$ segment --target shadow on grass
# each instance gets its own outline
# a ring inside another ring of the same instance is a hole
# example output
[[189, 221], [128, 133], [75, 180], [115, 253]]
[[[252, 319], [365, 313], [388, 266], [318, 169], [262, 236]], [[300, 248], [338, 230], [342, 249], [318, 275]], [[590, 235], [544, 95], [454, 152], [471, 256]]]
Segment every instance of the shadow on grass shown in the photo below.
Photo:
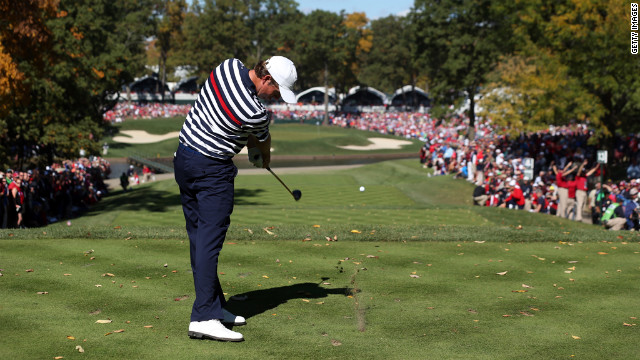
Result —
[[[268, 311], [288, 302], [289, 300], [298, 299], [313, 299], [324, 298], [330, 295], [341, 295], [346, 296], [353, 295], [355, 290], [351, 288], [343, 288], [327, 289], [320, 286], [316, 283], [301, 283], [292, 285], [252, 291], [240, 294], [234, 295], [232, 299], [228, 301], [227, 308], [232, 313], [249, 318]], [[234, 300], [234, 298], [242, 298], [247, 297], [245, 301]]]
[[[114, 191], [103, 201], [93, 208], [91, 212], [85, 215], [91, 216], [104, 212], [118, 210], [122, 211], [129, 210], [143, 210], [153, 212], [165, 212], [169, 207], [181, 205], [180, 195], [172, 191], [168, 191], [151, 188], [134, 188], [127, 191], [119, 190]], [[260, 193], [265, 191], [261, 189], [250, 190], [248, 189], [236, 189], [235, 194], [235, 205], [263, 205], [263, 203], [252, 201]]]
[[97, 214], [97, 213], [106, 212], [117, 210], [143, 210], [154, 212], [162, 212], [166, 211], [168, 207], [180, 204], [180, 198], [178, 194], [170, 191], [158, 190], [151, 188], [142, 188], [140, 189], [132, 188], [125, 192], [121, 190], [112, 192], [109, 196], [102, 201], [93, 209], [92, 213]]
[[236, 188], [234, 195], [234, 205], [266, 205], [268, 204], [254, 201], [255, 197], [266, 190], [260, 189], [240, 189]]

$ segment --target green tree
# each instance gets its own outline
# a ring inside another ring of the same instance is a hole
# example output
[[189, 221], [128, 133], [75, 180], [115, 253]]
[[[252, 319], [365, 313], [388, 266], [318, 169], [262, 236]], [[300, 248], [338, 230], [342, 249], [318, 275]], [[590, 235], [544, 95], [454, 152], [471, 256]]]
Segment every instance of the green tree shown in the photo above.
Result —
[[371, 28], [373, 35], [371, 51], [366, 55], [359, 78], [360, 83], [367, 84], [384, 92], [391, 93], [402, 86], [412, 83], [414, 76], [413, 58], [411, 52], [411, 35], [410, 23], [407, 17], [388, 16], [371, 22]]
[[271, 56], [276, 55], [281, 55], [286, 56], [287, 48], [284, 43], [285, 39], [283, 29], [285, 24], [295, 23], [302, 15], [297, 8], [297, 3], [293, 0], [249, 0], [249, 12], [248, 25], [250, 29], [251, 43], [252, 50], [246, 60], [249, 64], [254, 64]]
[[[630, 53], [630, 4], [614, 0], [566, 0], [560, 1], [534, 0], [519, 3], [518, 14], [515, 31], [519, 41], [528, 52], [550, 52], [566, 68], [567, 76], [580, 85], [584, 91], [591, 95], [596, 104], [592, 113], [588, 114], [588, 119], [595, 128], [599, 138], [607, 138], [617, 132], [640, 130], [640, 125], [637, 120], [640, 112], [640, 57]], [[568, 116], [563, 122], [571, 120]]]
[[[161, 18], [157, 24], [156, 35], [157, 40], [156, 44], [159, 51], [159, 71], [161, 75], [161, 83], [166, 85], [167, 77], [167, 60], [175, 42], [182, 40], [182, 27], [185, 15], [185, 11], [187, 6], [185, 0], [163, 0], [159, 7], [159, 11], [155, 14]], [[164, 90], [162, 90], [162, 99], [164, 102]]]
[[[194, 1], [190, 10], [185, 16], [183, 31], [184, 41], [179, 50], [178, 58], [183, 60], [183, 64], [191, 67], [202, 82], [206, 79], [211, 71], [224, 60], [230, 58], [237, 58], [245, 62], [251, 52], [251, 43], [250, 28], [247, 23], [249, 12], [248, 4], [240, 0], [206, 0], [202, 1]], [[253, 65], [247, 63], [248, 68]]]
[[478, 102], [481, 109], [479, 115], [491, 119], [493, 124], [515, 135], [523, 131], [535, 131], [544, 129], [551, 125], [558, 125], [567, 124], [576, 120], [582, 122], [593, 116], [603, 114], [603, 109], [599, 104], [596, 97], [586, 91], [577, 79], [569, 76], [569, 70], [567, 66], [560, 63], [558, 56], [542, 51], [530, 57], [516, 56], [505, 57], [489, 77], [489, 82], [482, 90], [482, 99]]
[[475, 135], [475, 97], [484, 83], [486, 75], [493, 69], [499, 56], [509, 51], [511, 33], [508, 13], [501, 0], [416, 0], [412, 16], [417, 32], [417, 56], [424, 67], [431, 83], [430, 92], [436, 103], [442, 109], [454, 102], [467, 98], [469, 99], [469, 137], [473, 139]]

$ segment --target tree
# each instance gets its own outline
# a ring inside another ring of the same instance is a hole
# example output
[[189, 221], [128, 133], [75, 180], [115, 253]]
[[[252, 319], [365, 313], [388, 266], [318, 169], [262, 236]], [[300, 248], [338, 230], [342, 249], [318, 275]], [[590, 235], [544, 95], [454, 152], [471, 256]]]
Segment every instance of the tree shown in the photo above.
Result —
[[485, 77], [494, 67], [499, 56], [508, 52], [510, 45], [509, 17], [501, 0], [416, 0], [412, 17], [417, 30], [417, 55], [424, 66], [431, 83], [430, 92], [436, 103], [442, 106], [447, 106], [461, 98], [468, 98], [470, 102], [469, 111], [469, 136], [472, 140], [475, 135], [475, 96], [485, 81]]
[[387, 17], [378, 19], [371, 22], [371, 29], [373, 36], [371, 50], [367, 55], [362, 66], [362, 71], [360, 72], [359, 81], [364, 84], [368, 84], [373, 87], [385, 92], [390, 93], [407, 84], [412, 83], [413, 73], [411, 50], [408, 39], [409, 35], [409, 24], [408, 18], [404, 17], [389, 16]]
[[25, 62], [35, 72], [40, 74], [44, 72], [52, 44], [52, 36], [45, 23], [47, 19], [55, 17], [57, 10], [57, 1], [45, 1], [29, 0], [16, 3], [10, 0], [0, 0], [0, 149], [0, 166], [5, 167], [18, 165], [17, 148], [24, 140], [25, 135], [21, 134], [20, 116], [14, 112], [15, 108], [24, 106], [29, 103], [29, 94], [32, 88], [28, 75]]
[[157, 40], [156, 44], [159, 51], [159, 71], [161, 74], [161, 81], [163, 88], [161, 92], [163, 102], [164, 100], [164, 88], [167, 78], [167, 59], [172, 48], [174, 39], [181, 37], [181, 30], [185, 15], [186, 5], [185, 0], [164, 0], [159, 7], [160, 11], [156, 14], [160, 19], [157, 25], [156, 36]]
[[247, 61], [250, 65], [274, 55], [282, 55], [286, 56], [287, 49], [284, 45], [284, 41], [283, 24], [295, 23], [300, 18], [301, 14], [297, 8], [297, 3], [293, 0], [249, 0], [249, 12], [248, 25], [250, 29], [252, 50], [249, 54]]
[[[34, 24], [22, 28], [27, 30], [22, 35], [14, 31], [2, 32], [2, 46], [10, 55], [17, 71], [22, 74], [23, 81], [12, 90], [6, 106], [3, 99], [5, 133], [2, 137], [3, 152], [1, 161], [13, 167], [23, 167], [26, 163], [37, 164], [51, 163], [56, 157], [69, 158], [77, 157], [81, 148], [90, 154], [99, 152], [98, 141], [105, 125], [101, 115], [115, 103], [118, 92], [124, 84], [133, 79], [133, 74], [143, 66], [143, 45], [145, 25], [150, 19], [149, 2], [141, 0], [133, 1], [120, 0], [109, 2], [88, 0], [84, 1], [40, 1], [10, 2], [7, 21], [17, 24]], [[25, 90], [28, 95], [21, 94], [20, 88]]]
[[544, 129], [551, 125], [562, 125], [569, 124], [573, 121], [585, 122], [588, 118], [602, 114], [603, 110], [594, 96], [585, 90], [577, 79], [569, 76], [569, 70], [567, 66], [560, 63], [558, 57], [543, 51], [529, 57], [515, 55], [504, 58], [488, 78], [491, 82], [482, 89], [482, 99], [478, 102], [481, 109], [479, 115], [491, 119], [493, 124], [500, 127], [514, 135], [524, 131], [535, 131]]
[[[196, 74], [202, 82], [206, 79], [212, 70], [224, 60], [230, 58], [237, 58], [245, 62], [251, 52], [251, 42], [250, 29], [246, 21], [249, 15], [249, 9], [246, 3], [240, 0], [204, 0], [202, 5], [199, 1], [194, 1], [190, 11], [185, 16], [183, 32], [184, 42], [178, 51], [177, 58], [182, 59], [184, 65], [193, 67]], [[245, 64], [250, 68], [252, 64]]]
[[337, 34], [337, 45], [334, 49], [334, 53], [337, 58], [337, 63], [338, 67], [334, 69], [336, 84], [336, 89], [346, 92], [351, 87], [358, 84], [358, 76], [361, 70], [361, 66], [366, 56], [371, 51], [373, 35], [371, 29], [368, 27], [369, 21], [365, 13], [354, 12], [350, 14], [346, 14], [342, 23], [340, 30]]
[[541, 0], [520, 3], [520, 7], [516, 9], [519, 21], [515, 23], [515, 31], [519, 43], [533, 52], [548, 52], [554, 55], [567, 70], [567, 76], [579, 84], [596, 102], [597, 108], [587, 118], [595, 128], [599, 138], [608, 138], [616, 132], [640, 130], [640, 125], [637, 120], [640, 112], [640, 57], [630, 53], [630, 6], [614, 0], [565, 0], [561, 1]]

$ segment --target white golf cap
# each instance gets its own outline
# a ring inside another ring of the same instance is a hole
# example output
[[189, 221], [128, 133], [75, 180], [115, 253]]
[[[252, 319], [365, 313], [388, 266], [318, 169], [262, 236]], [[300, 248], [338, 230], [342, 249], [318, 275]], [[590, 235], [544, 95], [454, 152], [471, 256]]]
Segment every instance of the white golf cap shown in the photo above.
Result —
[[297, 74], [295, 66], [293, 62], [287, 58], [282, 56], [273, 56], [265, 62], [266, 68], [279, 87], [280, 93], [283, 100], [288, 103], [296, 103], [296, 97], [292, 90], [294, 84], [297, 79]]

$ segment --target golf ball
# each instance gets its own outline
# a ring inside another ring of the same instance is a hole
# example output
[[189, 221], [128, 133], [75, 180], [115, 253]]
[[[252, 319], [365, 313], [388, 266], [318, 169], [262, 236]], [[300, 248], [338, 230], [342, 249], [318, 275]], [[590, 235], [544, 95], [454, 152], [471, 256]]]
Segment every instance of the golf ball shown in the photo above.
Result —
[[362, 192], [365, 191], [365, 187], [364, 186], [360, 186], [359, 190]]

